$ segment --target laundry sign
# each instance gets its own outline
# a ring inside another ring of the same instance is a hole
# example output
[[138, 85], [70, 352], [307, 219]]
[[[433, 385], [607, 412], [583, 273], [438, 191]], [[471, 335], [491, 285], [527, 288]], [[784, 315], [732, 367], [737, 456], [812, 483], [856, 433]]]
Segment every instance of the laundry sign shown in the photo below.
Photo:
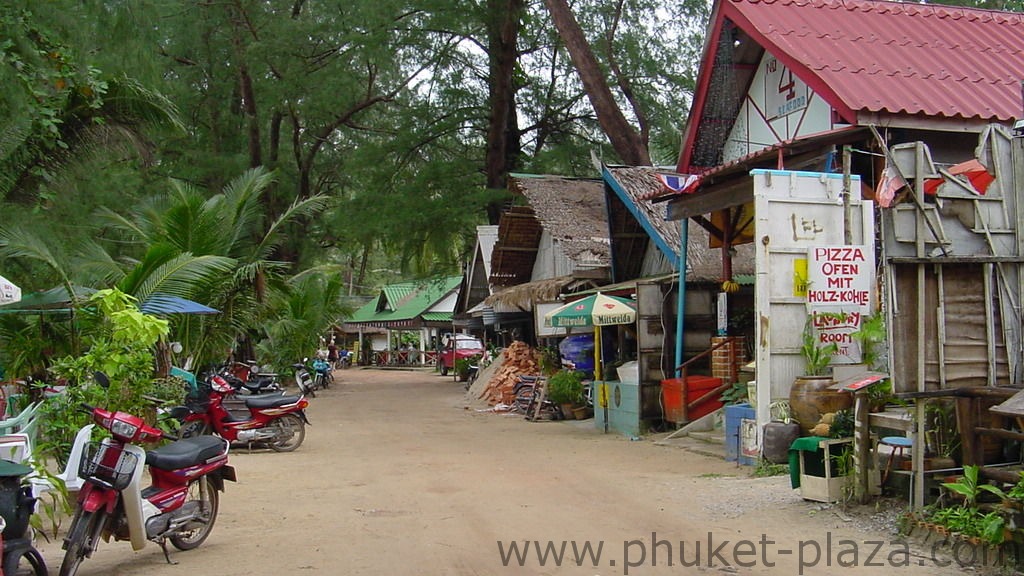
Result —
[[847, 307], [843, 306], [818, 306], [810, 311], [814, 337], [818, 346], [828, 346], [833, 344], [837, 347], [831, 359], [831, 364], [850, 364], [859, 363], [862, 358], [862, 351], [859, 342], [854, 338], [853, 334], [860, 329], [863, 319], [863, 315], [856, 306]]

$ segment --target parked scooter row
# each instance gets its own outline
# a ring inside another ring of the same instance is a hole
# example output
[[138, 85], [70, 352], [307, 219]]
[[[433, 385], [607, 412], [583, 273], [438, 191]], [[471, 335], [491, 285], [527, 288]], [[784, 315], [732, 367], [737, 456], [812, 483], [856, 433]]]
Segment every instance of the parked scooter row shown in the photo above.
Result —
[[304, 409], [310, 404], [303, 395], [288, 395], [281, 392], [250, 396], [238, 396], [247, 412], [244, 416], [232, 412], [224, 402], [236, 394], [236, 389], [220, 373], [208, 373], [198, 381], [196, 389], [188, 395], [185, 405], [171, 409], [171, 415], [180, 422], [179, 437], [184, 438], [214, 434], [231, 442], [258, 443], [280, 452], [293, 451], [301, 445], [305, 436], [305, 427], [309, 422]]

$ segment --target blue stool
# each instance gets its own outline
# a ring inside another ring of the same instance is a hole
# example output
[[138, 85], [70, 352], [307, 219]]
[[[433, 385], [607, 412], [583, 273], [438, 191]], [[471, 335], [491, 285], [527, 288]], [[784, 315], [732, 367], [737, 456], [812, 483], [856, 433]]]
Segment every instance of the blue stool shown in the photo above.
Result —
[[890, 473], [894, 458], [898, 452], [902, 458], [904, 449], [913, 447], [913, 439], [900, 436], [891, 436], [881, 438], [880, 444], [890, 446], [892, 449], [889, 456], [885, 472], [880, 483], [884, 486]]

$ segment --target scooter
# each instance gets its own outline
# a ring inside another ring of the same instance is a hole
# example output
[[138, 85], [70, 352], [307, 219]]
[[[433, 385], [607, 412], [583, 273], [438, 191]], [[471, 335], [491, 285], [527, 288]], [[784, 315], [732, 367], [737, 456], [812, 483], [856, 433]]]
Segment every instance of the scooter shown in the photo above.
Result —
[[271, 373], [258, 373], [255, 363], [234, 362], [223, 367], [220, 373], [234, 387], [237, 394], [244, 395], [257, 395], [282, 391], [282, 387], [277, 381], [277, 374]]
[[[134, 551], [141, 550], [149, 540], [160, 545], [168, 562], [172, 564], [166, 545], [167, 540], [178, 550], [191, 550], [203, 543], [209, 535], [216, 521], [219, 505], [219, 492], [224, 490], [224, 481], [235, 481], [235, 470], [228, 463], [229, 443], [223, 438], [205, 436], [178, 440], [148, 452], [136, 444], [157, 442], [165, 438], [161, 430], [149, 426], [139, 417], [123, 412], [113, 412], [83, 403], [81, 407], [92, 415], [93, 422], [78, 431], [64, 476], [74, 469], [78, 471], [75, 484], [80, 485], [75, 512], [62, 548], [66, 551], [59, 571], [60, 576], [75, 576], [82, 562], [93, 554], [101, 539], [129, 540]], [[95, 425], [108, 430], [112, 437], [93, 443], [91, 436]], [[145, 465], [149, 465], [150, 487], [142, 487]], [[98, 374], [97, 381], [102, 385], [109, 385], [106, 377]]]
[[313, 373], [307, 364], [308, 358], [301, 362], [292, 365], [294, 372], [294, 377], [296, 385], [301, 393], [310, 397], [315, 397], [315, 392], [316, 388]]
[[324, 359], [320, 358], [315, 358], [312, 365], [314, 372], [313, 385], [314, 389], [327, 389], [334, 380], [333, 376], [331, 363]]
[[199, 399], [184, 406], [172, 409], [171, 414], [181, 422], [179, 438], [188, 438], [213, 433], [230, 442], [262, 443], [277, 452], [289, 452], [298, 448], [304, 440], [306, 426], [309, 422], [303, 410], [310, 404], [304, 396], [275, 394], [241, 397], [249, 413], [243, 417], [235, 416], [224, 406], [224, 400], [235, 392], [230, 384], [220, 375], [215, 374], [205, 378], [199, 386]]
[[31, 475], [34, 471], [31, 467], [9, 461], [0, 461], [0, 502], [4, 502], [0, 524], [0, 551], [2, 558], [0, 565], [0, 574], [10, 576], [21, 576], [25, 575], [44, 576], [48, 574], [43, 558], [33, 545], [29, 530], [31, 517], [33, 513], [37, 499], [33, 497], [31, 485], [23, 485], [23, 479]]

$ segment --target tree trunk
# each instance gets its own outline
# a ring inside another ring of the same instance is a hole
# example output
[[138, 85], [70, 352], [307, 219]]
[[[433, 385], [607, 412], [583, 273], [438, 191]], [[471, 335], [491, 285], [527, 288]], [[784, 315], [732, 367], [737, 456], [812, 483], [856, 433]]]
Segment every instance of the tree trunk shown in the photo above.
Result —
[[[485, 163], [486, 185], [488, 189], [506, 189], [508, 174], [513, 168], [518, 152], [518, 133], [515, 112], [515, 88], [513, 76], [518, 57], [517, 42], [523, 9], [523, 0], [489, 0], [488, 40], [489, 48], [489, 89], [490, 112]], [[495, 203], [487, 206], [489, 224], [497, 224], [501, 213], [501, 203]]]
[[243, 38], [245, 27], [245, 15], [241, 6], [236, 6], [233, 20], [234, 26], [232, 42], [237, 60], [239, 96], [241, 100], [241, 110], [246, 118], [249, 161], [250, 167], [257, 167], [262, 165], [262, 159], [259, 124], [252, 77], [249, 72], [243, 46]]
[[600, 66], [586, 38], [566, 0], [544, 0], [558, 32], [568, 51], [601, 126], [616, 153], [624, 163], [636, 166], [647, 166], [651, 164], [648, 147], [635, 128], [629, 123], [616, 102]]

